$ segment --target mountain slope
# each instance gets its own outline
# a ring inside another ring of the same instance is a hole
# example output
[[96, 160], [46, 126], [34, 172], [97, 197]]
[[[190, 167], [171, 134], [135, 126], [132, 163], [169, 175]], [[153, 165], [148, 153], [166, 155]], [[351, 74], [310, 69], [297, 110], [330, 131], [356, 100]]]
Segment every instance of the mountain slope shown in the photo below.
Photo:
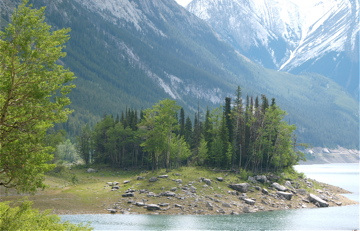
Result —
[[296, 74], [308, 72], [318, 73], [331, 78], [343, 86], [354, 96], [358, 96], [359, 84], [359, 33], [360, 27], [358, 22], [359, 14], [359, 2], [355, 0], [348, 0], [340, 1], [334, 0], [324, 1], [318, 0], [314, 1], [292, 0], [261, 0], [257, 1], [241, 0], [194, 0], [186, 7], [189, 11], [208, 22], [224, 39], [232, 44], [241, 52], [253, 60], [269, 68], [291, 72]]
[[76, 81], [77, 88], [70, 94], [75, 112], [66, 125], [69, 131], [78, 131], [81, 123], [94, 121], [105, 113], [118, 114], [127, 107], [139, 109], [148, 107], [164, 97], [175, 99], [190, 112], [196, 110], [198, 104], [203, 111], [207, 106], [215, 106], [222, 102], [225, 96], [233, 96], [237, 85], [241, 86], [245, 95], [266, 94], [269, 98], [275, 97], [279, 105], [289, 113], [288, 120], [298, 126], [298, 141], [320, 146], [330, 146], [341, 145], [347, 147], [358, 147], [358, 105], [335, 82], [320, 76], [298, 76], [266, 69], [250, 61], [217, 36], [207, 24], [171, 0], [156, 0], [152, 1], [142, 0], [108, 0], [104, 1], [66, 0], [47, 1], [43, 0], [32, 1], [36, 7], [46, 5], [47, 21], [56, 28], [71, 27], [71, 38], [67, 46], [67, 57], [61, 61], [79, 77]]

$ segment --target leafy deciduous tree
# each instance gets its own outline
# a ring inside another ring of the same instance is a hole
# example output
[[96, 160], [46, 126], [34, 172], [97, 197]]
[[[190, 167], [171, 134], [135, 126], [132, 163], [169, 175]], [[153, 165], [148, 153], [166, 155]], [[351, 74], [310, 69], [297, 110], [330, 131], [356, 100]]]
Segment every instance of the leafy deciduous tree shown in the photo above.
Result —
[[50, 26], [44, 22], [44, 8], [38, 9], [32, 9], [25, 0], [13, 13], [10, 24], [0, 34], [0, 185], [7, 187], [14, 187], [19, 191], [33, 191], [42, 186], [43, 173], [49, 170], [52, 166], [46, 163], [53, 158], [50, 154], [51, 148], [44, 145], [44, 137], [48, 129], [55, 123], [65, 121], [71, 111], [64, 107], [70, 104], [70, 99], [66, 96], [74, 86], [69, 83], [75, 76], [56, 61], [65, 56], [63, 50], [64, 44], [69, 38], [68, 29], [64, 29], [52, 31]]

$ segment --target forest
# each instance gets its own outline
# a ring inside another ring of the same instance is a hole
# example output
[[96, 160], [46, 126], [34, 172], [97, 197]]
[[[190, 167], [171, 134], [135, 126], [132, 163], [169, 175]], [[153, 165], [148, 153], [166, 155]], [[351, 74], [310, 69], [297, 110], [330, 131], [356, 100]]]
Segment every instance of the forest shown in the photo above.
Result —
[[[153, 169], [165, 168], [168, 170], [182, 166], [202, 166], [227, 170], [242, 170], [258, 172], [281, 171], [296, 164], [303, 156], [297, 149], [296, 139], [293, 134], [296, 128], [283, 120], [286, 113], [277, 106], [274, 97], [270, 102], [265, 95], [255, 97], [247, 96], [243, 101], [240, 87], [237, 88], [235, 100], [227, 96], [223, 105], [213, 110], [207, 110], [205, 115], [201, 116], [199, 110], [192, 118], [185, 115], [185, 111], [174, 100], [166, 99], [160, 101], [147, 110], [138, 111], [130, 108], [118, 115], [105, 115], [92, 129], [89, 125], [84, 126], [73, 147], [73, 151], [78, 153], [87, 165], [92, 164], [103, 164], [122, 169]], [[76, 161], [72, 154], [61, 158], [70, 161]], [[62, 154], [54, 155], [60, 159]], [[58, 146], [58, 150], [64, 147]]]

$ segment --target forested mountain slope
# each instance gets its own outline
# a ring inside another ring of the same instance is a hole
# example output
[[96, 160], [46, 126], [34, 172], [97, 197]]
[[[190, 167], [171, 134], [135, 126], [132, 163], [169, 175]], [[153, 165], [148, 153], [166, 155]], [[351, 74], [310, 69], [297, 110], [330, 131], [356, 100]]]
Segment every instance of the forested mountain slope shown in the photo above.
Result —
[[[47, 6], [47, 21], [56, 28], [68, 27], [72, 29], [71, 38], [67, 45], [67, 57], [61, 61], [79, 77], [75, 82], [77, 88], [71, 93], [72, 105], [75, 111], [66, 126], [69, 131], [78, 131], [81, 124], [94, 121], [105, 114], [118, 114], [127, 107], [138, 109], [146, 108], [163, 98], [171, 98], [176, 100], [189, 111], [196, 111], [199, 104], [201, 110], [218, 104], [227, 96], [233, 96], [238, 85], [242, 87], [244, 97], [248, 94], [253, 95], [266, 94], [269, 98], [276, 97], [279, 106], [289, 113], [287, 119], [298, 127], [298, 141], [320, 146], [335, 146], [358, 147], [358, 104], [338, 84], [322, 76], [299, 76], [267, 69], [250, 61], [225, 42], [203, 21], [187, 11], [172, 0], [120, 0], [93, 1], [75, 0], [33, 0], [34, 7]], [[8, 20], [6, 6], [9, 2], [0, 0], [2, 19]]]

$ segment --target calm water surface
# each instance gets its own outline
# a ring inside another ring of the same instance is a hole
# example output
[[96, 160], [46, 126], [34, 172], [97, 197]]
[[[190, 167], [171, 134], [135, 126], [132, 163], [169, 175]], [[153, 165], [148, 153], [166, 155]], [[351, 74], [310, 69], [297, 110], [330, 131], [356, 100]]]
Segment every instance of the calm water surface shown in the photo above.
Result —
[[[349, 230], [360, 229], [359, 220], [359, 205], [351, 206], [294, 210], [266, 212], [262, 212], [251, 214], [245, 214], [234, 216], [227, 215], [217, 216], [197, 216], [189, 215], [177, 216], [155, 215], [71, 215], [62, 216], [62, 220], [77, 223], [84, 223], [91, 222], [91, 226], [96, 230]], [[359, 201], [359, 164], [328, 164], [326, 165], [306, 165], [296, 166], [297, 170], [305, 173], [309, 177], [327, 183], [339, 186], [354, 193], [347, 196], [353, 199]]]

